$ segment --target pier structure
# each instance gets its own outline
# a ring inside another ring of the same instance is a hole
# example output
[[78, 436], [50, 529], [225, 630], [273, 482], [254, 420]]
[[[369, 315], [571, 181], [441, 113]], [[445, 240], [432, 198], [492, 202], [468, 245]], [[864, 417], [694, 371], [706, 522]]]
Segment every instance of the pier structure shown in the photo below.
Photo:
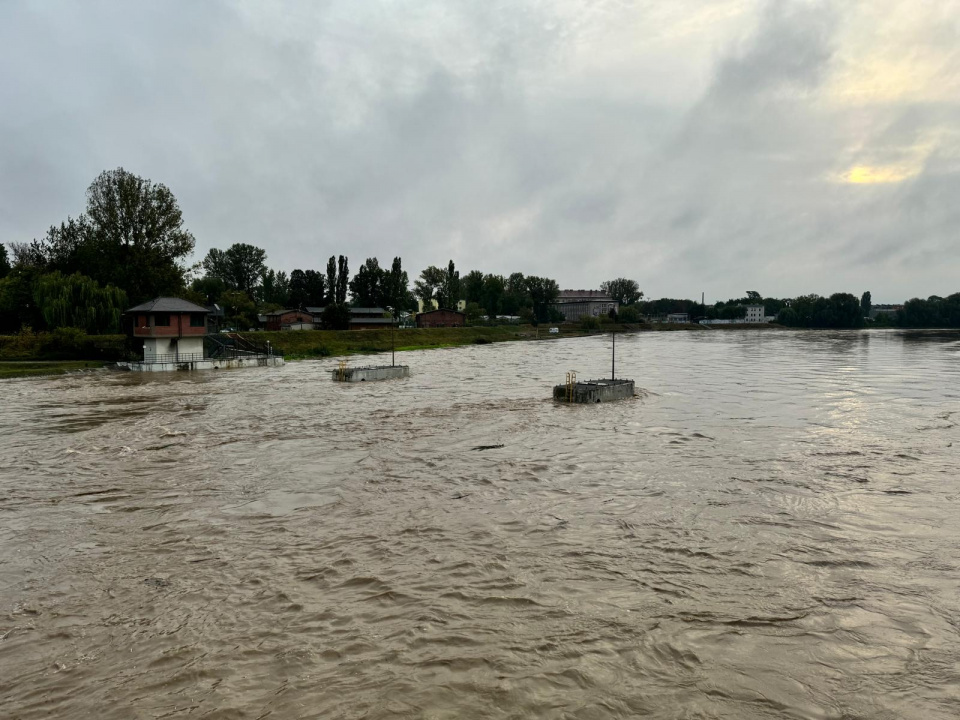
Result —
[[340, 382], [349, 382], [353, 383], [371, 381], [377, 381], [409, 377], [409, 366], [401, 365], [370, 366], [362, 367], [347, 367], [343, 360], [338, 367], [331, 371], [333, 380]]
[[409, 366], [395, 364], [395, 312], [393, 307], [386, 307], [391, 314], [391, 365], [376, 366], [347, 367], [346, 360], [341, 360], [337, 368], [331, 371], [333, 380], [339, 382], [349, 382], [353, 383], [360, 382], [389, 380], [409, 377]]
[[564, 384], [554, 386], [553, 395], [554, 400], [567, 403], [590, 404], [615, 401], [633, 397], [635, 393], [635, 381], [625, 379], [602, 379], [582, 381], [576, 381], [574, 373], [574, 379]]
[[617, 379], [615, 373], [615, 333], [612, 334], [611, 378], [583, 381], [578, 381], [576, 371], [567, 372], [565, 384], [553, 386], [553, 399], [560, 402], [582, 404], [592, 404], [615, 401], [633, 397], [635, 393], [635, 382], [630, 379]]

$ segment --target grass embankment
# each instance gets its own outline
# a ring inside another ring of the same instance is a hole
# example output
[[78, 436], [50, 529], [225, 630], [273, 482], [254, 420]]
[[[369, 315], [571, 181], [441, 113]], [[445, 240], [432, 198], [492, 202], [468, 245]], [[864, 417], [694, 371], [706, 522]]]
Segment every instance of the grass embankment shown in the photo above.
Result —
[[[702, 326], [690, 324], [647, 324], [633, 325], [604, 323], [599, 329], [585, 330], [575, 324], [552, 325], [561, 331], [556, 334], [549, 334], [549, 324], [541, 325], [539, 329], [530, 325], [517, 325], [486, 327], [476, 326], [459, 328], [399, 329], [395, 331], [396, 351], [404, 351], [523, 340], [549, 340], [607, 334], [611, 332], [702, 330]], [[245, 337], [261, 345], [267, 341], [290, 361], [305, 358], [389, 352], [391, 348], [391, 331], [386, 329], [355, 331], [296, 331], [240, 333]]]
[[126, 337], [122, 335], [87, 335], [82, 331], [70, 328], [62, 328], [49, 333], [45, 332], [35, 333], [26, 332], [13, 335], [0, 335], [0, 361], [60, 361], [95, 360], [101, 363], [115, 361], [121, 358], [125, 350]]
[[101, 368], [107, 363], [120, 359], [124, 351], [126, 338], [120, 335], [89, 336], [80, 330], [65, 328], [49, 333], [33, 333], [27, 332], [6, 336], [0, 336], [0, 379], [59, 374]]
[[103, 367], [105, 363], [98, 361], [0, 361], [0, 379], [49, 375], [56, 375], [84, 370], [98, 369]]
[[[388, 328], [375, 330], [343, 331], [306, 330], [302, 331], [240, 333], [245, 337], [259, 344], [269, 341], [274, 348], [289, 359], [389, 352], [391, 348], [391, 332]], [[501, 326], [493, 327], [438, 328], [432, 329], [395, 329], [395, 346], [397, 351], [404, 351], [530, 339], [537, 338], [537, 329], [527, 326]], [[547, 337], [547, 329], [541, 328], [541, 337]]]

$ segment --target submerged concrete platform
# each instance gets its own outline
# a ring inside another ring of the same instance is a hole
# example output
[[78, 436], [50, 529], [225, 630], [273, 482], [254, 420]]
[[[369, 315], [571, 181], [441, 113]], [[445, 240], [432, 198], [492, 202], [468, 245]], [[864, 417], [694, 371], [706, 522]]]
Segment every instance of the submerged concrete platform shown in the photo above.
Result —
[[350, 368], [346, 367], [341, 367], [331, 371], [333, 380], [343, 382], [355, 382], [377, 381], [409, 377], [409, 366], [396, 365], [394, 366], [379, 366], [357, 367]]
[[619, 379], [599, 379], [554, 386], [553, 397], [555, 401], [584, 404], [590, 404], [615, 401], [633, 397], [635, 393], [635, 384], [633, 380]]
[[118, 369], [139, 372], [158, 372], [181, 371], [212, 370], [217, 369], [284, 366], [284, 357], [276, 355], [262, 355], [252, 354], [248, 356], [225, 359], [221, 358], [205, 358], [197, 360], [162, 362], [120, 362], [116, 364]]

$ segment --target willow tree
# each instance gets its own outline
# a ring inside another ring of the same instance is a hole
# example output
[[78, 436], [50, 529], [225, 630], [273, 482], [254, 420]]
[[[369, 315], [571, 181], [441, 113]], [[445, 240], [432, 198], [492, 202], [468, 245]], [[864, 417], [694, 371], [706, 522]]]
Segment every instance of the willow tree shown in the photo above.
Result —
[[102, 287], [94, 280], [78, 273], [65, 276], [58, 271], [40, 276], [34, 284], [33, 297], [47, 325], [52, 329], [60, 327], [71, 327], [81, 329], [90, 334], [102, 334], [119, 332], [120, 327], [120, 317], [127, 304], [127, 298], [124, 291], [112, 285]]

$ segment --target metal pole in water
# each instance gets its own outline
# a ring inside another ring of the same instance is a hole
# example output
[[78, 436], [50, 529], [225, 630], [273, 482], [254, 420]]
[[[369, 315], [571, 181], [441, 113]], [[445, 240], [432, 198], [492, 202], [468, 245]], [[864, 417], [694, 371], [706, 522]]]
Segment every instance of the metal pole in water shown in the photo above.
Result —
[[615, 380], [615, 331], [612, 331], [612, 359], [611, 380]]
[[395, 323], [396, 319], [395, 308], [388, 306], [385, 308], [391, 312], [391, 367], [395, 367]]

